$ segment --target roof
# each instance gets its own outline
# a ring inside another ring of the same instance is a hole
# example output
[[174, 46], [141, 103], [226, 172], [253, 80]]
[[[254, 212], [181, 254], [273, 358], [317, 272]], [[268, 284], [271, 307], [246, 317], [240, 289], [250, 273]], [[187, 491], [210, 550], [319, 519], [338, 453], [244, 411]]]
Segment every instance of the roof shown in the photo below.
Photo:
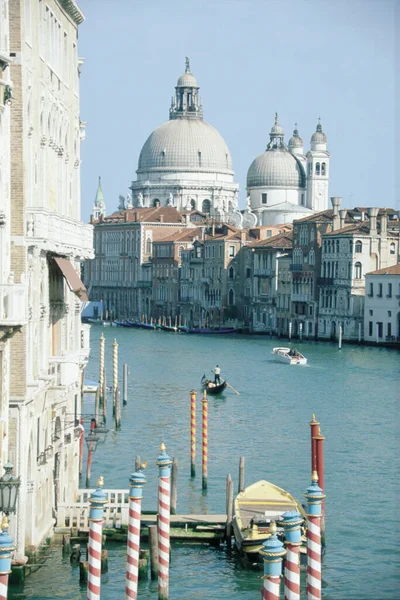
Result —
[[309, 216], [299, 219], [294, 220], [294, 224], [301, 222], [331, 222], [333, 218], [333, 209], [329, 209], [316, 213], [315, 213]]
[[182, 223], [182, 215], [175, 207], [163, 206], [158, 207], [144, 208], [135, 208], [118, 211], [108, 216], [104, 217], [103, 221], [97, 221], [97, 223], [106, 224], [115, 223], [150, 222], [175, 223]]
[[181, 242], [190, 242], [194, 241], [196, 237], [200, 237], [202, 234], [202, 228], [192, 228], [190, 229], [186, 229], [169, 235], [159, 240], [155, 243]]
[[261, 240], [256, 241], [249, 244], [249, 247], [254, 248], [264, 248], [262, 247], [271, 248], [293, 248], [293, 231], [283, 232], [272, 237]]
[[[347, 225], [343, 228], [332, 231], [328, 233], [323, 234], [323, 237], [327, 236], [346, 235], [370, 235], [370, 221], [368, 220], [366, 221], [358, 221], [351, 223]], [[398, 237], [400, 232], [395, 230], [387, 229], [387, 238], [394, 238]], [[380, 223], [378, 220], [377, 225], [377, 230], [378, 236], [380, 233]]]
[[388, 267], [384, 267], [384, 268], [367, 273], [365, 274], [368, 275], [400, 275], [400, 264], [398, 264]]

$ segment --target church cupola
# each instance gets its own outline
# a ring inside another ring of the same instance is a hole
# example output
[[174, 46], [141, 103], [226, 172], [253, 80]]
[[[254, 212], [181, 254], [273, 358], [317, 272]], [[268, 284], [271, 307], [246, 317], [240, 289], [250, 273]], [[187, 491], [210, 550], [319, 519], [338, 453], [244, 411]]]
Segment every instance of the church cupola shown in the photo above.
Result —
[[286, 150], [286, 147], [284, 143], [284, 132], [283, 128], [279, 124], [278, 113], [275, 113], [275, 122], [270, 132], [270, 141], [267, 147], [267, 150], [274, 150], [279, 149]]
[[299, 136], [299, 132], [297, 128], [297, 124], [296, 122], [295, 127], [295, 128], [293, 132], [293, 136], [290, 138], [288, 146], [289, 147], [289, 151], [293, 154], [299, 155], [303, 155], [303, 141], [301, 137]]
[[95, 220], [99, 220], [101, 216], [105, 216], [106, 210], [105, 202], [101, 184], [101, 178], [99, 175], [98, 186], [94, 203], [93, 210], [93, 217]]
[[318, 123], [316, 128], [316, 132], [312, 135], [311, 140], [311, 150], [319, 150], [326, 151], [327, 139], [327, 138], [322, 129], [321, 120], [319, 117]]
[[169, 116], [170, 116], [170, 120], [183, 118], [194, 119], [203, 119], [203, 112], [198, 93], [199, 89], [196, 78], [194, 76], [190, 71], [190, 62], [188, 57], [186, 57], [186, 62], [185, 73], [179, 77], [175, 90], [176, 90], [175, 98], [172, 98]]

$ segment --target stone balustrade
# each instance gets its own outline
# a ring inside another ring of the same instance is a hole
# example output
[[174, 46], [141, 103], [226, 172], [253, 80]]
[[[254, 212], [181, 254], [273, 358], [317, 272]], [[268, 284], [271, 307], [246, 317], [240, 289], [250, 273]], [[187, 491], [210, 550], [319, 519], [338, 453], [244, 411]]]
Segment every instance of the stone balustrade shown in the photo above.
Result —
[[[95, 489], [80, 489], [78, 492], [77, 501], [73, 503], [64, 502], [58, 503], [57, 520], [57, 527], [68, 527], [87, 528], [89, 525], [88, 521], [90, 509], [88, 499]], [[129, 489], [104, 489], [103, 492], [107, 495], [107, 500], [104, 510], [104, 527], [114, 527], [122, 525], [128, 526], [129, 516]]]
[[18, 284], [4, 284], [0, 285], [0, 326], [13, 326], [26, 324], [27, 320], [26, 291], [26, 286], [22, 283]]

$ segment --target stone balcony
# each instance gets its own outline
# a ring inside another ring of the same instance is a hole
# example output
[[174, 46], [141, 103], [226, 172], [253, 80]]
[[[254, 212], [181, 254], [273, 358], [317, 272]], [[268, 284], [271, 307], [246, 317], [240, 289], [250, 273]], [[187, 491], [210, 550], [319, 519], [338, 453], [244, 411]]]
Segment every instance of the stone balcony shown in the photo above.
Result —
[[0, 326], [11, 327], [27, 324], [26, 288], [25, 284], [19, 284], [6, 284], [0, 285]]
[[93, 242], [93, 226], [71, 218], [63, 216], [40, 207], [30, 207], [27, 211], [27, 243], [37, 246], [44, 250], [60, 254], [79, 257], [82, 259], [90, 259], [94, 258]]

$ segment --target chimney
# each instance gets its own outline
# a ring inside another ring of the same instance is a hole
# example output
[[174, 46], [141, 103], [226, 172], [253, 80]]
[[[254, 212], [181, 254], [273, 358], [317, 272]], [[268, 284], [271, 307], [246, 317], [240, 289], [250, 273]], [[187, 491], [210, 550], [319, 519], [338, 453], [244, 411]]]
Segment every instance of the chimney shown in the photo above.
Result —
[[162, 223], [164, 220], [164, 215], [161, 214], [159, 217], [159, 221]]
[[215, 235], [215, 224], [213, 221], [212, 228], [212, 237], [216, 236]]
[[382, 214], [380, 220], [380, 230], [381, 238], [384, 237], [386, 237], [387, 233], [387, 220], [388, 218], [387, 213], [385, 208], [382, 212]]
[[185, 224], [187, 224], [187, 216], [186, 214], [182, 214], [182, 222]]
[[331, 197], [331, 201], [333, 209], [333, 231], [336, 231], [340, 226], [339, 210], [342, 198], [340, 197]]
[[94, 221], [94, 217], [92, 213], [90, 216], [90, 223], [92, 224]]
[[372, 236], [376, 236], [377, 234], [377, 217], [379, 210], [378, 208], [368, 208], [368, 213], [370, 221], [370, 235]]
[[347, 210], [345, 209], [343, 209], [339, 211], [340, 219], [340, 228], [341, 230], [344, 226], [345, 228], [345, 219], [347, 214]]
[[240, 239], [242, 244], [244, 244], [246, 242], [247, 236], [247, 230], [245, 229], [241, 229], [240, 232]]

